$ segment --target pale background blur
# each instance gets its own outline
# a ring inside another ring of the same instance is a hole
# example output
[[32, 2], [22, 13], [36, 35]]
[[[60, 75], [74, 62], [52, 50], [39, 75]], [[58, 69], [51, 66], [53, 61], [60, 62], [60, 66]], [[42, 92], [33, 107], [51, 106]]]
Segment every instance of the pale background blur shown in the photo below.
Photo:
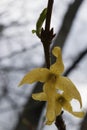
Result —
[[[21, 114], [28, 99], [34, 87], [34, 85], [25, 85], [25, 87], [18, 88], [17, 86], [24, 75], [24, 74], [33, 68], [37, 67], [41, 67], [44, 63], [44, 56], [43, 49], [42, 45], [40, 41], [36, 36], [37, 35], [32, 34], [32, 29], [35, 29], [35, 24], [39, 15], [41, 12], [41, 10], [47, 6], [47, 0], [0, 0], [0, 130], [18, 130], [14, 128], [17, 126], [19, 119], [20, 114]], [[81, 4], [79, 8], [73, 21], [73, 23], [69, 33], [64, 43], [63, 50], [63, 58], [65, 67], [65, 71], [70, 67], [78, 56], [87, 49], [87, 0], [84, 0]], [[71, 72], [68, 76], [74, 83], [77, 87], [81, 94], [82, 98], [83, 106], [83, 110], [87, 111], [87, 101], [86, 97], [87, 91], [87, 52], [86, 55], [81, 59], [77, 65]], [[51, 27], [55, 27], [54, 28], [55, 33], [58, 33], [62, 25], [63, 20], [66, 13], [69, 7], [75, 0], [54, 0], [54, 5], [52, 19]], [[79, 128], [79, 124], [81, 120], [76, 118], [65, 112], [64, 115], [65, 122], [67, 127], [67, 130], [76, 130]], [[49, 127], [47, 126], [40, 127], [40, 123], [38, 129], [43, 130], [49, 129], [49, 130], [53, 129], [56, 130], [56, 127], [53, 125]], [[79, 108], [79, 104], [75, 102], [73, 102], [73, 106], [75, 110]], [[27, 129], [22, 129], [25, 130], [29, 130]]]

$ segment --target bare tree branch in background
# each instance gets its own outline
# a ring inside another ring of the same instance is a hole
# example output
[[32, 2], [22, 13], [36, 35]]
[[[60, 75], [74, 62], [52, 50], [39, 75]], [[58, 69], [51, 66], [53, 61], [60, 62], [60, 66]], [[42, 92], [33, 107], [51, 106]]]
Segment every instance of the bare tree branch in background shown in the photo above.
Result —
[[[35, 130], [38, 124], [39, 119], [43, 108], [45, 104], [45, 102], [40, 102], [36, 101], [38, 102], [34, 101], [30, 96], [25, 106], [25, 110], [24, 110], [22, 114], [20, 115], [19, 120], [16, 127], [15, 126], [14, 130], [30, 130], [31, 128], [27, 127], [28, 126], [23, 124], [23, 119], [26, 119], [28, 123], [32, 125], [29, 125], [33, 127], [32, 128], [33, 129]], [[74, 19], [75, 19], [76, 14], [83, 0], [75, 0], [74, 3], [71, 4], [68, 9], [63, 21], [63, 23], [58, 34], [57, 35], [55, 40], [54, 45], [57, 45], [61, 47], [62, 49], [63, 47], [63, 46], [70, 30]], [[33, 93], [34, 93], [38, 92], [42, 90], [42, 86], [41, 88], [42, 84], [41, 83], [37, 83], [33, 91]], [[26, 111], [26, 108], [30, 108], [29, 107], [32, 109], [27, 109]], [[31, 105], [32, 107], [30, 107]]]
[[87, 130], [87, 114], [86, 114], [81, 124], [80, 130]]
[[11, 57], [15, 56], [19, 54], [22, 54], [28, 51], [33, 51], [31, 50], [35, 48], [39, 45], [36, 44], [34, 45], [32, 45], [32, 46], [28, 48], [24, 48], [24, 47], [19, 51], [12, 52], [12, 53], [6, 56], [4, 56], [0, 57], [0, 62], [6, 59], [13, 58]]
[[87, 53], [87, 48], [81, 52], [77, 57], [73, 63], [66, 71], [64, 74], [66, 77], [69, 73], [70, 75], [70, 73], [74, 68], [75, 70], [75, 68], [77, 65], [84, 57]]
[[84, 0], [76, 0], [71, 4], [70, 4], [66, 13], [63, 20], [62, 25], [56, 37], [55, 42], [53, 46], [55, 46], [55, 44], [56, 44], [62, 48], [66, 40], [72, 26], [74, 20], [76, 16], [78, 10], [80, 6]]

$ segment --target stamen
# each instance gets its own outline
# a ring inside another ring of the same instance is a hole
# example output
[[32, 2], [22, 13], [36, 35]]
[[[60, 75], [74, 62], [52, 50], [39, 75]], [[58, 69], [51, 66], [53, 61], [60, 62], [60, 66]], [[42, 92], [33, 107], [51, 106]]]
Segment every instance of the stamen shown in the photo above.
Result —
[[48, 78], [48, 80], [52, 80], [50, 81], [55, 82], [56, 81], [56, 77], [58, 77], [54, 74], [50, 74]]

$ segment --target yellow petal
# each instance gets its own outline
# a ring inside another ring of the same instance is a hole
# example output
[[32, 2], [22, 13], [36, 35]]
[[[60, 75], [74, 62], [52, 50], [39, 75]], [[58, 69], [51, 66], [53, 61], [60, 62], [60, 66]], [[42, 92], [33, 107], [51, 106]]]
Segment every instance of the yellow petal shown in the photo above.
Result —
[[54, 122], [52, 121], [51, 121], [47, 120], [45, 124], [48, 125], [50, 125]]
[[44, 68], [37, 68], [30, 71], [30, 72], [26, 74], [20, 83], [19, 86], [25, 84], [31, 84], [38, 81], [43, 82], [44, 82], [48, 79], [49, 71], [48, 69]]
[[47, 97], [45, 93], [43, 92], [40, 93], [32, 94], [32, 98], [36, 100], [42, 101], [46, 101], [47, 99]]
[[54, 94], [56, 94], [55, 83], [50, 80], [46, 82], [43, 87], [43, 91], [47, 94], [47, 98], [52, 100], [53, 99], [54, 100], [56, 95]]
[[45, 83], [44, 88], [44, 92], [46, 93], [47, 97], [47, 109], [46, 114], [47, 120], [46, 124], [48, 124], [52, 123], [55, 119], [56, 116], [55, 111], [55, 100], [56, 92], [54, 83], [51, 82], [53, 81], [49, 81]]
[[73, 99], [73, 98], [78, 100], [80, 104], [81, 108], [82, 106], [82, 102], [81, 97], [79, 92], [75, 86], [71, 81], [71, 80], [65, 77], [61, 76], [59, 76], [59, 78], [57, 80], [56, 84], [56, 88], [64, 91], [64, 95], [67, 100], [69, 101]]
[[[48, 124], [48, 125], [53, 122], [56, 118], [55, 107], [55, 102], [53, 103], [54, 102], [49, 102], [49, 101], [48, 99], [47, 107], [46, 116], [47, 120], [46, 124]], [[50, 123], [47, 123], [48, 122]]]
[[73, 112], [70, 114], [72, 114], [77, 117], [82, 118], [86, 115], [85, 114], [84, 112]]
[[84, 112], [80, 111], [81, 112], [75, 112], [73, 111], [71, 106], [69, 102], [66, 102], [63, 107], [64, 109], [73, 115], [77, 117], [82, 118], [84, 116]]
[[54, 49], [52, 51], [53, 55], [57, 58], [55, 63], [52, 65], [51, 65], [50, 69], [53, 73], [60, 74], [64, 71], [64, 65], [62, 59], [61, 49], [58, 47], [54, 47]]
[[58, 101], [56, 103], [56, 107], [55, 112], [56, 110], [56, 116], [60, 115], [60, 114], [62, 110], [62, 108]]

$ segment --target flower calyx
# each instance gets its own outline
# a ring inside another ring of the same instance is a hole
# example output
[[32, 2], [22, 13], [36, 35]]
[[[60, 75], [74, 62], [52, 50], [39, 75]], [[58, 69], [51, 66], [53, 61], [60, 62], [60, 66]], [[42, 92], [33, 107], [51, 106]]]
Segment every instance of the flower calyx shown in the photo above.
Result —
[[56, 34], [53, 33], [53, 27], [51, 30], [47, 31], [42, 28], [41, 31], [41, 37], [40, 37], [43, 44], [46, 44], [44, 43], [49, 44], [47, 43], [51, 44], [52, 39], [54, 38]]

